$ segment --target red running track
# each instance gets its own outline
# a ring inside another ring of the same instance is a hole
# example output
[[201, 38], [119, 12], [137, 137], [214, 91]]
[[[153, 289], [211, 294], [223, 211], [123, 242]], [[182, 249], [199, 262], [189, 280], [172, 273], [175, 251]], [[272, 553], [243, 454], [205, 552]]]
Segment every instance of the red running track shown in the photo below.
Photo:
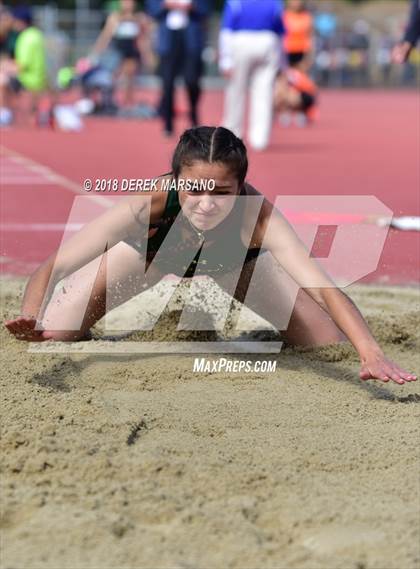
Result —
[[[274, 127], [271, 147], [264, 153], [250, 152], [250, 169], [248, 180], [272, 200], [278, 195], [374, 195], [397, 215], [419, 215], [420, 189], [419, 161], [420, 151], [420, 112], [418, 95], [412, 92], [345, 91], [331, 92], [322, 93], [320, 121], [314, 126], [306, 129]], [[27, 275], [59, 245], [73, 200], [85, 178], [149, 178], [169, 170], [170, 158], [176, 141], [162, 138], [160, 122], [93, 119], [88, 120], [82, 133], [74, 134], [45, 130], [15, 128], [1, 132], [2, 158], [1, 178], [2, 196], [1, 220], [3, 225], [1, 248], [3, 273]], [[419, 269], [420, 235], [414, 232], [402, 232], [390, 230], [376, 271], [362, 281], [395, 284], [419, 283]], [[219, 124], [221, 116], [222, 93], [208, 92], [203, 97], [202, 124]], [[180, 132], [188, 125], [181, 116], [178, 126]], [[143, 100], [156, 96], [151, 92], [142, 94]], [[180, 107], [186, 103], [181, 96]]]

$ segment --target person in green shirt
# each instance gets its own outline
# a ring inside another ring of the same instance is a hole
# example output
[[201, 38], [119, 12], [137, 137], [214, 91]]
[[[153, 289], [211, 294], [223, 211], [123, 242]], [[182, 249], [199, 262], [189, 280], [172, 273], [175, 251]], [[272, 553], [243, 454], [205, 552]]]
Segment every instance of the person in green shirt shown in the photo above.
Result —
[[44, 35], [38, 28], [32, 25], [32, 16], [30, 10], [24, 7], [18, 7], [14, 12], [14, 26], [19, 34], [16, 41], [15, 50], [15, 60], [18, 70], [17, 79], [26, 90], [38, 93], [44, 91], [47, 87], [47, 77], [46, 60], [44, 42]]

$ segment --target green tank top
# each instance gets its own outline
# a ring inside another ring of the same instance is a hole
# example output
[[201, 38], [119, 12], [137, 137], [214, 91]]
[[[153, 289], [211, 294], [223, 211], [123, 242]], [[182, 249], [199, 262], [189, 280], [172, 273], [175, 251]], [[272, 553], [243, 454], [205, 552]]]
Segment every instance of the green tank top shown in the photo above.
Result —
[[157, 232], [148, 239], [148, 252], [152, 251], [156, 252], [159, 248], [167, 234], [175, 219], [181, 211], [181, 206], [179, 202], [178, 191], [174, 189], [169, 189], [164, 211], [161, 220], [157, 223], [149, 225], [150, 229], [158, 228]]
[[[185, 277], [190, 277], [196, 274], [208, 274], [224, 272], [231, 270], [239, 264], [242, 264], [244, 255], [246, 255], [245, 262], [255, 258], [260, 252], [259, 248], [247, 249], [243, 244], [240, 237], [240, 231], [243, 221], [242, 203], [240, 203], [217, 228], [206, 232], [201, 232], [186, 221], [173, 227], [175, 220], [182, 210], [177, 189], [169, 189], [164, 211], [161, 218], [158, 222], [149, 225], [149, 230], [158, 229], [155, 233], [147, 239], [147, 251], [145, 251], [145, 244], [132, 239], [124, 240], [141, 253], [146, 253], [147, 260], [152, 261], [170, 230], [174, 231], [166, 256], [159, 259], [159, 268], [164, 272], [178, 274]], [[209, 238], [214, 244], [204, 249], [204, 242]], [[193, 260], [184, 265], [180, 261], [184, 258], [192, 258]], [[180, 265], [177, 270], [173, 270], [178, 260]]]
[[37, 28], [31, 26], [22, 31], [17, 38], [15, 48], [15, 59], [20, 69], [18, 76], [19, 80], [26, 89], [30, 91], [43, 91], [47, 86], [47, 78], [46, 57], [44, 43], [44, 37], [41, 31]]

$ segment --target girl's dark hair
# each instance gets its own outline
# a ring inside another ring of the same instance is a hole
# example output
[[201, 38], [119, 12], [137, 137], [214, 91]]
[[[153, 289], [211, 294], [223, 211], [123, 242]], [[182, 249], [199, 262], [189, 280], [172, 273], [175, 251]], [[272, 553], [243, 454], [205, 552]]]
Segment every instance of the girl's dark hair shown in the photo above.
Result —
[[172, 160], [172, 173], [177, 180], [183, 166], [190, 166], [195, 161], [201, 161], [209, 163], [218, 162], [225, 164], [234, 172], [241, 187], [247, 174], [248, 165], [247, 152], [244, 143], [229, 130], [222, 127], [215, 127], [201, 126], [186, 130], [181, 137], [174, 152]]

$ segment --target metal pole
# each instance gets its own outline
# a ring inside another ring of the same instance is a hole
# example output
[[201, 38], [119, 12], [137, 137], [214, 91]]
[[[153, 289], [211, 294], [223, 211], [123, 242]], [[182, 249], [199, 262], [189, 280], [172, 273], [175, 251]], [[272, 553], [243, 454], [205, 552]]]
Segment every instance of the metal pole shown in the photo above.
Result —
[[89, 34], [88, 30], [89, 28], [89, 24], [90, 0], [76, 0], [76, 11], [75, 15], [76, 19], [75, 33], [76, 47], [76, 52], [78, 56], [85, 52]]

